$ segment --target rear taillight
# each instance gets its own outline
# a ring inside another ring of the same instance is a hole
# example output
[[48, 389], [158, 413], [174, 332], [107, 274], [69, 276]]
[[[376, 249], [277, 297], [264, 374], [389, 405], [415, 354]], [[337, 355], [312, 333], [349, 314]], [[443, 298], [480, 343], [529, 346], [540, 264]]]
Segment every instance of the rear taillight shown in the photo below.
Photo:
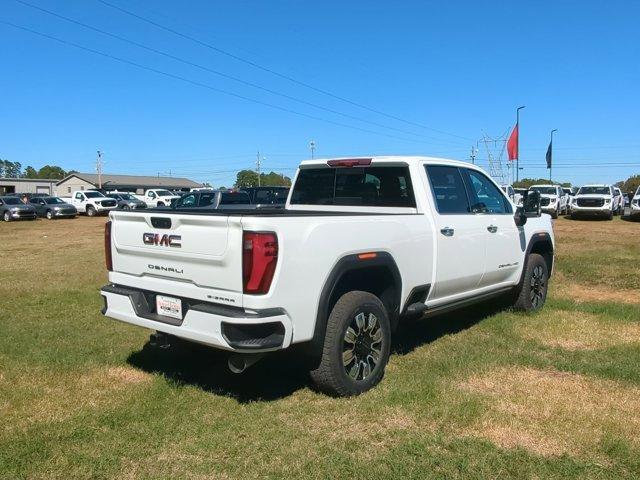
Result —
[[274, 274], [277, 262], [278, 252], [278, 242], [276, 234], [272, 232], [253, 232], [245, 231], [243, 234], [243, 290], [245, 294], [266, 294], [269, 290]]
[[105, 224], [104, 235], [105, 262], [108, 271], [113, 271], [112, 259], [111, 236], [111, 230], [112, 222], [108, 220]]

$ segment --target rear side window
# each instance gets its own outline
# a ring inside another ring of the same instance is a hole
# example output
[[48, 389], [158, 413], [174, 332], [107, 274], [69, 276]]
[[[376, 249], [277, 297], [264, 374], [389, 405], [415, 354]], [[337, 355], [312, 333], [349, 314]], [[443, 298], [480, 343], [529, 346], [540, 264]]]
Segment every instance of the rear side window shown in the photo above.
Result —
[[431, 165], [427, 165], [426, 168], [438, 212], [441, 214], [465, 214], [470, 213], [470, 208], [463, 179], [459, 169], [456, 167]]
[[408, 167], [365, 167], [361, 168], [308, 168], [300, 170], [291, 197], [291, 204], [355, 206], [415, 207], [415, 200], [410, 179]]
[[220, 205], [243, 204], [250, 204], [250, 199], [248, 195], [244, 192], [234, 192], [232, 193], [222, 193], [221, 196]]

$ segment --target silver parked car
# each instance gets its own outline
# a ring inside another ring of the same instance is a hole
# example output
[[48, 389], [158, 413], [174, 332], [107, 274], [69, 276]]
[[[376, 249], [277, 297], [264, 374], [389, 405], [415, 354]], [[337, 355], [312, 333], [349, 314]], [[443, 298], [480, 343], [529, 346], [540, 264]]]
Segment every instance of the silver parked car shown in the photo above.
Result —
[[19, 198], [12, 196], [4, 196], [0, 198], [0, 215], [3, 220], [7, 222], [13, 220], [27, 219], [34, 220], [37, 218], [36, 210], [33, 206], [23, 203]]
[[120, 209], [125, 210], [140, 209], [147, 208], [147, 204], [141, 200], [128, 193], [111, 192], [113, 193], [106, 193], [106, 196], [115, 199], [117, 202], [117, 208]]
[[38, 216], [45, 217], [50, 220], [57, 218], [75, 218], [78, 214], [76, 207], [63, 201], [63, 200], [57, 197], [52, 197], [35, 197], [30, 200], [30, 205], [34, 207]]

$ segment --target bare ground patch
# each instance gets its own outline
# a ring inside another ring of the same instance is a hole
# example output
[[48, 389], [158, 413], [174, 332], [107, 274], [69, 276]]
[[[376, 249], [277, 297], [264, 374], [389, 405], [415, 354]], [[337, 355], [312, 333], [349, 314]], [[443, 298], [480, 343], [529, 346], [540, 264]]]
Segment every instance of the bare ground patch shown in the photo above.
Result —
[[552, 318], [543, 315], [535, 318], [529, 318], [525, 321], [518, 324], [518, 331], [523, 337], [535, 340], [547, 346], [561, 348], [572, 351], [577, 350], [591, 350], [610, 347], [616, 345], [640, 343], [640, 322], [635, 324], [616, 322], [608, 322], [603, 320], [596, 315], [578, 311], [558, 310], [552, 312]]
[[464, 435], [485, 438], [503, 448], [521, 447], [534, 453], [547, 456], [590, 453], [597, 455], [600, 442], [605, 433], [629, 439], [637, 449], [640, 445], [640, 414], [640, 388], [629, 386], [612, 381], [552, 370], [541, 370], [524, 367], [512, 367], [499, 369], [465, 380], [459, 387], [465, 391], [480, 395], [487, 400], [487, 409], [478, 422], [458, 433]]
[[578, 303], [599, 302], [604, 302], [619, 303], [635, 305], [640, 305], [640, 293], [636, 290], [627, 289], [611, 288], [601, 285], [594, 286], [586, 285], [570, 281], [560, 272], [556, 271], [554, 277], [550, 283], [552, 290], [554, 296], [570, 299]]

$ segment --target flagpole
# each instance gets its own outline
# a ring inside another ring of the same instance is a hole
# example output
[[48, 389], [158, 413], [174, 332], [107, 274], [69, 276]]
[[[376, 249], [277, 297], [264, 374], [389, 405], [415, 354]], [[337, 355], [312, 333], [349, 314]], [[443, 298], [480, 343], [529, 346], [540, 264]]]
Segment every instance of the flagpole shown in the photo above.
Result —
[[524, 108], [525, 108], [525, 106], [521, 106], [517, 108], [516, 113], [517, 118], [516, 125], [517, 130], [518, 134], [516, 138], [516, 149], [517, 153], [516, 162], [516, 183], [519, 179], [519, 158], [520, 154], [519, 143], [520, 134], [519, 123], [519, 111]]
[[552, 152], [553, 146], [553, 135], [557, 130], [558, 129], [553, 129], [550, 134], [550, 160], [549, 167], [550, 173], [549, 177], [550, 183], [552, 180], [552, 168], [553, 156]]

